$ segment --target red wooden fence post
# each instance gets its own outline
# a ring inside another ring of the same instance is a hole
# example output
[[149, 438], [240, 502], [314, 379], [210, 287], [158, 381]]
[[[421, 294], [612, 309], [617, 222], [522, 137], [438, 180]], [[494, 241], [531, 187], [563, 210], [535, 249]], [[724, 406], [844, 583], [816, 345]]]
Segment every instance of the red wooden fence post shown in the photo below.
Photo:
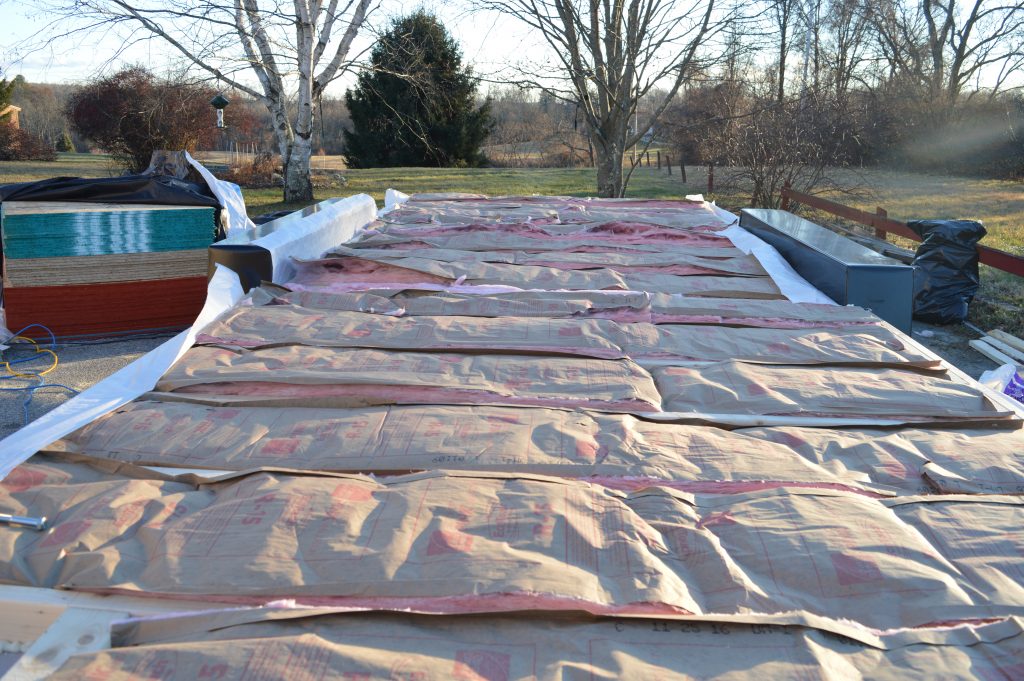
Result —
[[788, 212], [790, 203], [789, 190], [792, 188], [790, 183], [787, 179], [784, 183], [781, 193], [780, 208]]
[[[887, 233], [885, 229], [876, 225], [875, 230], [875, 237], [882, 240], [886, 240]], [[876, 207], [876, 214], [883, 219], [888, 217], [887, 211], [880, 207]]]

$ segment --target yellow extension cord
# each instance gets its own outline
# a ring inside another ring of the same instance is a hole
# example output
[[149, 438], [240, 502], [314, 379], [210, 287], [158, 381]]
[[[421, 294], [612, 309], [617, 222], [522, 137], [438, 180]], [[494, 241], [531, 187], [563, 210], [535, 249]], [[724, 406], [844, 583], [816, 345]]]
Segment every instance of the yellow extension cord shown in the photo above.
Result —
[[49, 373], [55, 369], [59, 363], [59, 359], [57, 355], [54, 351], [47, 348], [40, 348], [35, 340], [22, 336], [15, 336], [10, 340], [21, 340], [29, 342], [36, 346], [35, 350], [37, 354], [47, 353], [53, 356], [53, 364], [41, 372], [34, 372], [30, 374], [19, 373], [13, 369], [8, 361], [0, 361], [1, 364], [14, 376], [20, 378], [31, 378], [40, 377]]

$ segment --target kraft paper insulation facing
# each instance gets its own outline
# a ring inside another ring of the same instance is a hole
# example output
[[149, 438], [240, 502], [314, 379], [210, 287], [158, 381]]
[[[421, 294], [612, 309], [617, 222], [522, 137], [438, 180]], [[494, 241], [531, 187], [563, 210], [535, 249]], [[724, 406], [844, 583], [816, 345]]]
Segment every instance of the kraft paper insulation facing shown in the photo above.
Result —
[[902, 429], [894, 431], [862, 429], [840, 431], [817, 428], [786, 427], [727, 430], [715, 427], [653, 422], [629, 415], [543, 409], [457, 406], [383, 406], [340, 410], [316, 408], [217, 407], [141, 400], [117, 410], [46, 449], [149, 465], [244, 470], [262, 467], [385, 474], [400, 471], [440, 469], [539, 473], [577, 478], [599, 475], [657, 480], [692, 490], [724, 484], [824, 485], [883, 494], [970, 493], [1016, 494], [1024, 492], [1024, 431]]
[[0, 482], [0, 512], [51, 517], [54, 528], [40, 535], [0, 526], [0, 582], [103, 593], [152, 595], [252, 607], [287, 598], [280, 606], [127, 622], [114, 628], [113, 650], [72, 658], [57, 677], [364, 678], [406, 676], [470, 679], [814, 676], [823, 670], [869, 678], [905, 678], [941, 669], [946, 678], [1022, 676], [1024, 438], [1019, 415], [866, 311], [831, 305], [726, 213], [704, 202], [428, 195], [398, 203], [377, 219], [360, 198], [348, 207], [368, 228], [334, 227], [335, 241], [307, 225], [296, 236], [276, 235], [275, 284], [257, 289], [167, 350], [162, 377], [121, 400], [106, 396], [77, 431], [37, 428], [33, 457]]
[[481, 295], [416, 291], [384, 291], [339, 293], [292, 291], [278, 287], [270, 287], [257, 294], [263, 303], [292, 304], [307, 308], [350, 311], [403, 316], [558, 317], [591, 316], [625, 322], [640, 322], [764, 327], [769, 328], [829, 328], [851, 325], [877, 325], [878, 319], [861, 308], [819, 304], [797, 304], [783, 300], [719, 300], [655, 293], [616, 291], [522, 291]]
[[114, 630], [120, 648], [74, 658], [54, 679], [65, 681], [99, 678], [197, 679], [205, 675], [226, 679], [252, 678], [244, 670], [258, 670], [259, 678], [346, 679], [448, 679], [480, 681], [591, 679], [702, 679], [735, 678], [818, 679], [823, 668], [883, 681], [894, 681], [931, 676], [940, 669], [944, 678], [1016, 679], [1024, 675], [1024, 633], [1019, 619], [909, 636], [901, 632], [880, 637], [874, 645], [805, 625], [765, 617], [744, 622], [686, 620], [672, 621], [567, 618], [549, 619], [503, 616], [472, 618], [378, 614], [334, 614], [320, 610], [284, 610], [277, 608], [171, 620], [133, 620]]
[[827, 618], [851, 620], [875, 631], [958, 619], [1024, 615], [1024, 595], [1018, 551], [1024, 506], [1018, 497], [932, 496], [879, 499], [840, 490], [778, 488], [742, 493], [689, 493], [658, 486], [626, 491], [580, 481], [532, 475], [435, 471], [377, 480], [362, 476], [299, 476], [282, 473], [259, 473], [203, 485], [134, 478], [77, 464], [41, 461], [5, 482], [3, 503], [19, 515], [48, 515], [56, 528], [51, 534], [0, 534], [0, 580], [37, 586], [120, 593], [141, 592], [255, 604], [291, 596], [310, 603], [454, 613], [518, 610], [531, 605], [546, 610], [583, 610], [598, 614], [735, 614], [804, 611]]
[[278, 345], [453, 351], [534, 352], [552, 355], [579, 355], [608, 359], [631, 357], [636, 360], [663, 358], [699, 361], [722, 361], [730, 359], [777, 364], [845, 363], [929, 367], [938, 367], [938, 361], [907, 348], [890, 329], [876, 325], [830, 329], [778, 329], [756, 328], [733, 329], [717, 326], [654, 325], [639, 323], [621, 324], [605, 319], [553, 319], [454, 317], [400, 317], [339, 311], [328, 315], [299, 307], [278, 305], [240, 309], [208, 328], [199, 336], [200, 343], [242, 348], [257, 348]]

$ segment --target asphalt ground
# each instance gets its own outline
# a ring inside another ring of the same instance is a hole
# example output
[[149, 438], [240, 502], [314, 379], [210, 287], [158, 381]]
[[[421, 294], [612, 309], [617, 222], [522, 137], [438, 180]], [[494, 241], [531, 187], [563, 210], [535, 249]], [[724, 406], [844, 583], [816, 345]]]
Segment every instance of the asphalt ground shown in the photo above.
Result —
[[[66, 402], [75, 394], [63, 388], [48, 387], [30, 391], [23, 389], [40, 383], [61, 385], [80, 391], [93, 385], [156, 347], [174, 335], [170, 332], [159, 335], [124, 338], [57, 341], [55, 346], [47, 340], [38, 340], [38, 346], [21, 342], [8, 342], [9, 349], [2, 351], [0, 367], [0, 439], [19, 429], [26, 423]], [[47, 352], [36, 352], [36, 347], [50, 349], [57, 354], [57, 367], [37, 379], [18, 378], [11, 373], [27, 374], [42, 372], [53, 364], [54, 356]]]

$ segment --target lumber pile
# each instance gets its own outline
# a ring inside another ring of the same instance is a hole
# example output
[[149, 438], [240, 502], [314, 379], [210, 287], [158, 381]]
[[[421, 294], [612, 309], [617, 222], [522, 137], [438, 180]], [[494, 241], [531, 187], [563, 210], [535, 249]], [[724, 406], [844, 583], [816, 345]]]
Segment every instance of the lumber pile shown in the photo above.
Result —
[[34, 323], [45, 325], [59, 335], [77, 335], [187, 326], [195, 318], [204, 302], [207, 249], [215, 234], [213, 207], [12, 201], [0, 205], [4, 269], [3, 290], [7, 324], [13, 332]]
[[973, 340], [968, 344], [981, 354], [1000, 365], [1009, 364], [1016, 365], [1019, 371], [1024, 365], [1024, 340], [999, 329], [989, 331], [981, 340]]

